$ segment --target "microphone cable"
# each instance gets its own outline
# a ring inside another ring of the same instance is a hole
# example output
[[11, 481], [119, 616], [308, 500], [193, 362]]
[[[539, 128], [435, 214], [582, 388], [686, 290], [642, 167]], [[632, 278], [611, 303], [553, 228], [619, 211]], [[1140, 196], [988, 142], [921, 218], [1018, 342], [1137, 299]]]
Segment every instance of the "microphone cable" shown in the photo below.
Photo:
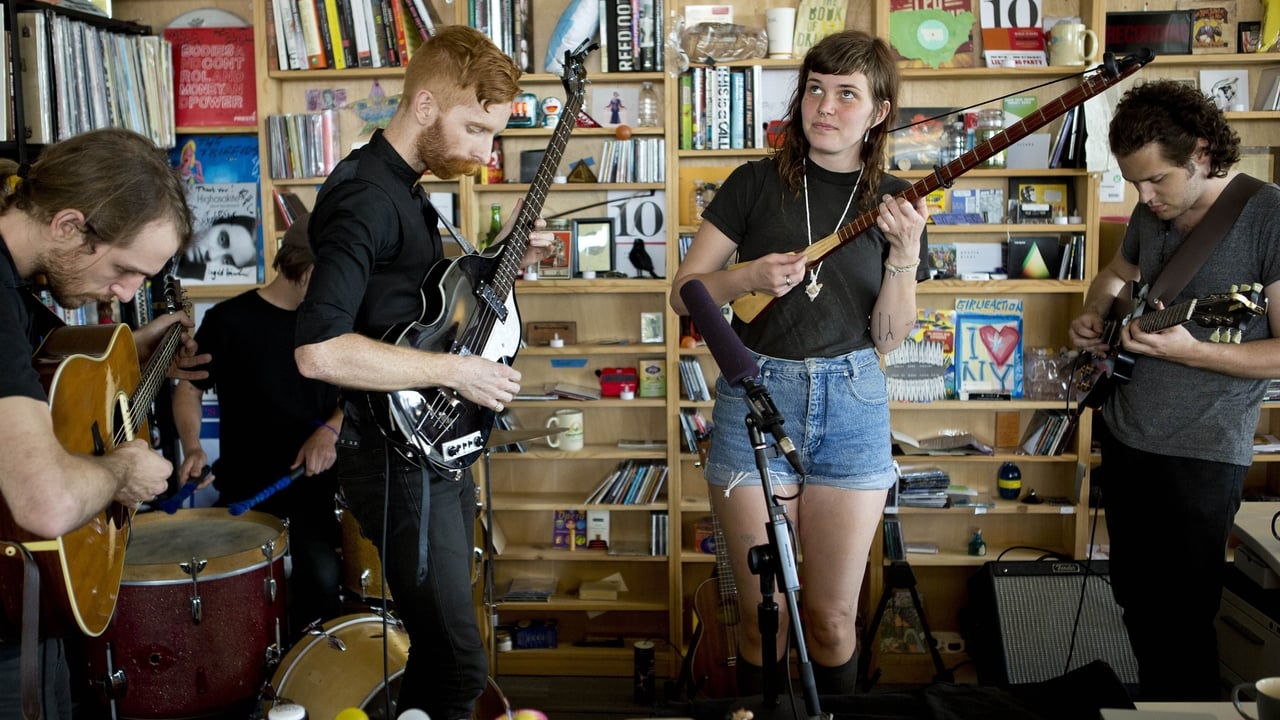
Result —
[[382, 513], [381, 542], [379, 547], [381, 608], [382, 642], [383, 696], [385, 719], [390, 720], [396, 716], [392, 714], [392, 703], [390, 687], [389, 654], [389, 629], [387, 599], [387, 565], [386, 560], [388, 536], [390, 475], [391, 468], [390, 461], [392, 447], [389, 442], [384, 442], [384, 487]]

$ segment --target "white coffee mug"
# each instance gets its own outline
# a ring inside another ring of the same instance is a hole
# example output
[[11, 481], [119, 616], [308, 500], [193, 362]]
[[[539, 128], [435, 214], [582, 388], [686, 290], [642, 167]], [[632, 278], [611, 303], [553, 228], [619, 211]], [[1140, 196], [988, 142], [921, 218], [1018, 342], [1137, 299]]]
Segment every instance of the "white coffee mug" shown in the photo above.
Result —
[[568, 428], [561, 432], [548, 437], [547, 442], [550, 447], [568, 451], [581, 451], [584, 446], [583, 417], [582, 411], [574, 409], [559, 409], [545, 422], [548, 428], [553, 427]]
[[794, 31], [796, 15], [796, 8], [768, 8], [766, 12], [766, 28], [769, 57], [786, 59], [792, 57]]
[[[1280, 677], [1269, 677], [1258, 680], [1253, 683], [1242, 683], [1235, 686], [1231, 693], [1232, 702], [1240, 715], [1251, 720], [1280, 720]], [[1252, 688], [1256, 696], [1257, 717], [1248, 714], [1241, 706], [1240, 692]]]
[[1087, 29], [1082, 23], [1061, 22], [1054, 25], [1050, 31], [1049, 46], [1050, 64], [1054, 66], [1076, 66], [1083, 65], [1096, 61], [1099, 48], [1098, 38], [1095, 32]]

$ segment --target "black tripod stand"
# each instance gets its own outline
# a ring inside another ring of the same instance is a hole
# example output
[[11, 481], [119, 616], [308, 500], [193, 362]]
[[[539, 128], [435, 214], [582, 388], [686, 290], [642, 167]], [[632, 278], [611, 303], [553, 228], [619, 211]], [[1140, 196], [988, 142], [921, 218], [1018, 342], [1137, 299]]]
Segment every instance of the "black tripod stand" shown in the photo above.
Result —
[[911, 567], [905, 560], [892, 560], [886, 574], [886, 583], [872, 621], [866, 630], [861, 644], [862, 650], [858, 665], [858, 683], [860, 691], [865, 692], [871, 688], [879, 678], [881, 670], [877, 669], [874, 677], [868, 677], [873, 644], [888, 604], [898, 588], [908, 590], [914, 606], [928, 650], [931, 655], [935, 668], [934, 682], [951, 682], [953, 678], [952, 672], [945, 667], [928, 624], [916, 586], [916, 580]]
[[745, 420], [762, 483], [769, 519], [766, 525], [768, 543], [750, 548], [748, 556], [749, 568], [760, 577], [761, 600], [758, 606], [758, 626], [761, 635], [764, 706], [773, 708], [777, 703], [778, 688], [774, 687], [776, 681], [778, 618], [778, 607], [773, 595], [776, 580], [786, 598], [792, 634], [797, 648], [798, 664], [808, 717], [823, 718], [812, 667], [802, 629], [797, 593], [800, 587], [795, 550], [785, 507], [775, 498], [768, 470], [769, 453], [761, 428], [770, 426], [771, 419], [763, 417], [753, 403], [752, 410]]

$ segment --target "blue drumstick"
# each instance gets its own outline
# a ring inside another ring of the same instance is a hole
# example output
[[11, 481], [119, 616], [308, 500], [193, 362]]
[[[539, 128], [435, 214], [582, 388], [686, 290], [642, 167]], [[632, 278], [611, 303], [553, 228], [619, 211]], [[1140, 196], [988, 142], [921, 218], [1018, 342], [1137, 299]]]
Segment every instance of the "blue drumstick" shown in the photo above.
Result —
[[205, 465], [202, 469], [199, 477], [194, 480], [186, 482], [182, 487], [177, 494], [159, 503], [159, 508], [169, 514], [175, 514], [180, 508], [185, 501], [193, 495], [199, 484], [207, 478], [211, 472], [211, 466]]
[[294, 480], [302, 476], [305, 472], [305, 463], [286, 476], [282, 477], [271, 485], [247, 500], [231, 504], [228, 508], [231, 515], [236, 516], [241, 515], [256, 505], [287, 487]]

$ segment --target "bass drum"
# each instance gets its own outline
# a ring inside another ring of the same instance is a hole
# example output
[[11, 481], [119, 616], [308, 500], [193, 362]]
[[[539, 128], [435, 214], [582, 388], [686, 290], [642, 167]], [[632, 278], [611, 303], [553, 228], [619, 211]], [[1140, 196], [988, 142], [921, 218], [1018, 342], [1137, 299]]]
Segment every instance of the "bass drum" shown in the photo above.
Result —
[[284, 555], [288, 538], [284, 524], [272, 515], [252, 511], [234, 517], [224, 508], [182, 509], [173, 515], [153, 511], [135, 516], [126, 555], [118, 604], [112, 622], [101, 636], [85, 640], [85, 654], [91, 678], [114, 698], [121, 718], [163, 718], [226, 717], [252, 704], [280, 652], [281, 626], [286, 608]]
[[[345, 587], [367, 604], [380, 599], [384, 590], [381, 559], [373, 542], [365, 536], [353, 513], [347, 508], [339, 506], [344, 576]], [[390, 590], [386, 589], [388, 601], [393, 601]]]
[[400, 681], [408, 657], [409, 637], [398, 621], [389, 618], [386, 623], [387, 677], [384, 678], [383, 647], [384, 624], [380, 616], [370, 613], [343, 616], [324, 624], [322, 629], [304, 637], [289, 651], [273, 677], [273, 686], [278, 703], [291, 702], [305, 707], [309, 719], [333, 719], [341, 710], [352, 707], [362, 708], [371, 720], [387, 720], [382, 690], [389, 684], [392, 703], [398, 697]]

